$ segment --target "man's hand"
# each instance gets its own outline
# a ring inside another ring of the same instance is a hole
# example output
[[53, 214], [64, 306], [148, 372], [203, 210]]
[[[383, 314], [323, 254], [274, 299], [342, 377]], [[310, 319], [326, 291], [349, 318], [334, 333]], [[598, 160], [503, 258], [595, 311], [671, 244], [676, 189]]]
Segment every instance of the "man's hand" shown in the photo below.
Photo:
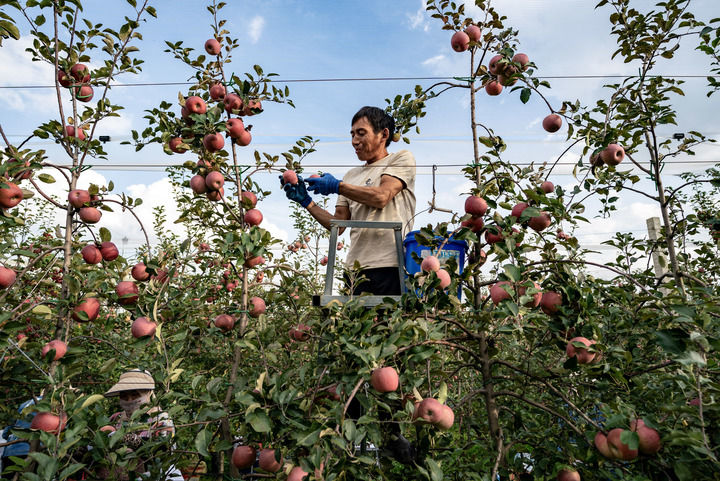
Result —
[[283, 184], [282, 176], [280, 176], [282, 188], [284, 189], [287, 198], [298, 203], [305, 208], [312, 202], [312, 198], [309, 195], [306, 188], [302, 177], [298, 175], [298, 183], [294, 185], [287, 183]]
[[305, 181], [309, 184], [309, 190], [314, 193], [323, 195], [338, 194], [340, 181], [330, 174], [325, 173], [320, 177], [309, 178]]

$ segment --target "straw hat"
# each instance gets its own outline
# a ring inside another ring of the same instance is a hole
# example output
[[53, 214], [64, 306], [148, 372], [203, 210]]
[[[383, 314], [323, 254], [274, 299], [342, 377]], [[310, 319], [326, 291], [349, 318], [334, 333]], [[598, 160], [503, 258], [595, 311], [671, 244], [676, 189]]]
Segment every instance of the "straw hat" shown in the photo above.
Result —
[[104, 395], [108, 397], [118, 396], [120, 392], [136, 390], [154, 390], [154, 381], [149, 372], [140, 370], [131, 370], [121, 374], [119, 381], [108, 390]]

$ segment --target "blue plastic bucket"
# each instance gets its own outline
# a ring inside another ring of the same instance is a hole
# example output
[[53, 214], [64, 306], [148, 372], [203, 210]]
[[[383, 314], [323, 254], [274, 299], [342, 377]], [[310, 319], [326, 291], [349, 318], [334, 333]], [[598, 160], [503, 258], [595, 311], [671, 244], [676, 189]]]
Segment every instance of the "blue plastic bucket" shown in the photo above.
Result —
[[[413, 275], [421, 271], [420, 265], [413, 259], [412, 253], [415, 253], [422, 259], [428, 256], [433, 255], [434, 249], [430, 247], [421, 245], [415, 240], [415, 234], [421, 232], [417, 230], [407, 234], [403, 243], [405, 255], [405, 267], [408, 275]], [[467, 246], [467, 242], [450, 238], [436, 255], [440, 261], [441, 265], [445, 264], [449, 258], [455, 258], [457, 265], [456, 274], [461, 274], [464, 268]], [[460, 298], [462, 293], [462, 288], [458, 286], [458, 292], [457, 297]], [[442, 241], [443, 237], [436, 237], [437, 240]]]

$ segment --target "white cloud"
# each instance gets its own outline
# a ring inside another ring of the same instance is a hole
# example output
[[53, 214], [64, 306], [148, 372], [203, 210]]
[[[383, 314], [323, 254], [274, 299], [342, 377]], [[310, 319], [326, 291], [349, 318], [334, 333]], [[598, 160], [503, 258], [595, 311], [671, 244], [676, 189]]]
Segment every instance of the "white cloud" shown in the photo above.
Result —
[[[30, 54], [24, 51], [27, 47], [32, 47], [32, 39], [28, 36], [16, 41], [7, 41], [0, 50], [0, 78], [4, 79], [4, 84], [17, 85], [26, 85], [42, 83], [49, 84], [53, 82], [53, 66], [43, 62], [32, 62]], [[4, 105], [8, 109], [23, 112], [35, 112], [46, 113], [57, 109], [57, 104], [55, 91], [50, 89], [0, 89], [0, 105]]]
[[440, 54], [433, 57], [429, 58], [422, 62], [422, 65], [427, 66], [434, 66], [438, 64], [444, 60], [446, 58], [445, 55]]
[[412, 13], [408, 13], [407, 15], [411, 29], [416, 29], [421, 28], [425, 32], [429, 32], [430, 26], [428, 19], [428, 15], [426, 9], [426, 4], [425, 0], [420, 0], [420, 6], [416, 12]]
[[248, 30], [248, 34], [253, 44], [256, 44], [259, 40], [265, 25], [265, 19], [261, 16], [255, 16], [250, 22]]

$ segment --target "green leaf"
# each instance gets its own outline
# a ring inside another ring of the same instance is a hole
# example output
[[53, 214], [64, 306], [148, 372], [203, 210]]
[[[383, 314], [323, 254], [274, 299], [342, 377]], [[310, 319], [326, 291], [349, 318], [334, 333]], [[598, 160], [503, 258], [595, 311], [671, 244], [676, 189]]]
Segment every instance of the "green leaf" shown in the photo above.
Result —
[[102, 241], [103, 242], [107, 242], [111, 241], [112, 237], [111, 232], [106, 228], [101, 226], [100, 231], [100, 237]]
[[88, 396], [83, 402], [80, 407], [81, 410], [83, 410], [89, 406], [105, 398], [104, 395], [100, 394], [95, 394]]
[[55, 183], [56, 181], [54, 177], [50, 175], [45, 173], [42, 173], [38, 175], [38, 179], [43, 182], [49, 184]]
[[522, 275], [521, 269], [514, 265], [509, 264], [504, 266], [503, 267], [504, 271], [506, 275], [510, 280], [514, 282], [520, 282]]
[[523, 104], [527, 103], [529, 101], [531, 94], [531, 90], [528, 88], [523, 88], [521, 91], [520, 99]]
[[212, 438], [212, 433], [205, 428], [203, 428], [198, 434], [195, 439], [195, 448], [201, 455], [205, 457], [209, 457], [208, 446]]
[[251, 425], [254, 431], [262, 433], [265, 432], [270, 432], [271, 427], [271, 423], [269, 418], [265, 411], [257, 409], [256, 410], [247, 415], [246, 419]]
[[33, 308], [31, 312], [36, 315], [41, 316], [48, 316], [52, 314], [52, 310], [48, 306], [44, 305], [38, 305]]

